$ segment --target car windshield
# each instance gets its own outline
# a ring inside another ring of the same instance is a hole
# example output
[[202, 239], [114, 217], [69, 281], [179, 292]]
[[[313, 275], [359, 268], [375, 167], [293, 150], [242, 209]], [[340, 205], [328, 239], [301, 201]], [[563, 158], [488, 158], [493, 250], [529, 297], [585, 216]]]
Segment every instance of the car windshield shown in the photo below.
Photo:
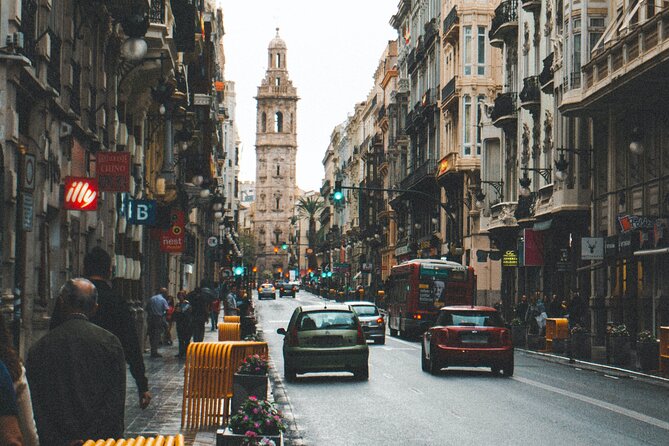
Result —
[[442, 311], [437, 318], [436, 325], [443, 326], [480, 326], [503, 327], [504, 325], [498, 313], [490, 311]]
[[352, 307], [359, 316], [376, 316], [379, 314], [378, 309], [376, 306], [372, 305], [352, 305]]
[[338, 329], [357, 329], [357, 326], [354, 313], [345, 311], [313, 311], [301, 314], [297, 322], [298, 331]]

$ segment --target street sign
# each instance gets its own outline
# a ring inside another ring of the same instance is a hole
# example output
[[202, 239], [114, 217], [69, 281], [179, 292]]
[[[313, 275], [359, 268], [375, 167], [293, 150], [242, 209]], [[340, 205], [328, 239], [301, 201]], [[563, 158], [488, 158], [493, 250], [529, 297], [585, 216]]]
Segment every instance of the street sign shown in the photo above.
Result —
[[69, 176], [64, 178], [64, 210], [92, 211], [97, 210], [98, 196], [98, 186], [97, 182], [94, 178], [80, 177], [73, 177]]
[[146, 225], [150, 226], [155, 225], [157, 213], [157, 204], [156, 200], [131, 200], [128, 201], [128, 212], [127, 219], [129, 224], [140, 225]]
[[212, 236], [207, 239], [207, 243], [209, 247], [216, 247], [218, 244], [218, 237], [214, 236]]
[[130, 164], [131, 158], [129, 152], [99, 152], [97, 155], [96, 172], [99, 185], [100, 192], [126, 192], [130, 191]]
[[161, 231], [160, 244], [160, 248], [161, 252], [174, 253], [179, 253], [183, 252], [185, 243], [184, 225], [185, 217], [183, 210], [172, 209], [170, 213], [170, 228]]
[[27, 232], [32, 231], [33, 225], [34, 205], [33, 194], [25, 191], [22, 195], [22, 208], [23, 212], [22, 217], [22, 229]]
[[22, 185], [24, 190], [33, 191], [35, 186], [36, 157], [32, 154], [28, 153], [24, 156], [23, 184]]

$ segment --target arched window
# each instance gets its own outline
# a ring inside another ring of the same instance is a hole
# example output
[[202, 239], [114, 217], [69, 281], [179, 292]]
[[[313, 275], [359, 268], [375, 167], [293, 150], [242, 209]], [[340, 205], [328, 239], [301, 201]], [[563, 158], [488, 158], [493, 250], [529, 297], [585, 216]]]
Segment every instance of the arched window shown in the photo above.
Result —
[[267, 117], [265, 112], [263, 112], [261, 116], [261, 132], [266, 132]]
[[280, 86], [280, 77], [276, 77], [275, 80], [275, 86], [278, 86], [276, 87]]
[[275, 117], [274, 130], [275, 132], [279, 133], [283, 132], [283, 116], [281, 112], [280, 111], [275, 113]]
[[276, 167], [276, 175], [279, 176], [280, 176], [280, 167], [278, 164]]
[[280, 208], [280, 198], [276, 198], [276, 209], [279, 210]]
[[276, 53], [275, 56], [275, 68], [281, 68], [281, 55], [280, 53]]

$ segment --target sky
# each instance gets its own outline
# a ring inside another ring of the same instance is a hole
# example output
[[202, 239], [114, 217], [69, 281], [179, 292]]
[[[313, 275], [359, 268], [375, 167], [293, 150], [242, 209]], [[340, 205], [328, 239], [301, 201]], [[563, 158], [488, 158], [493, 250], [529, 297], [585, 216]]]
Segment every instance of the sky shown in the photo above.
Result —
[[236, 100], [236, 120], [242, 147], [239, 180], [255, 180], [256, 93], [267, 68], [267, 51], [269, 43], [276, 34], [276, 27], [287, 46], [287, 66], [290, 78], [300, 98], [297, 107], [297, 186], [306, 191], [320, 189], [324, 173], [322, 161], [333, 129], [353, 112], [355, 104], [365, 100], [373, 85], [373, 76], [388, 41], [396, 39], [397, 33], [389, 24], [390, 18], [397, 10], [398, 0], [342, 0], [336, 1], [302, 0], [216, 0], [223, 11], [224, 26], [225, 80], [235, 82]]

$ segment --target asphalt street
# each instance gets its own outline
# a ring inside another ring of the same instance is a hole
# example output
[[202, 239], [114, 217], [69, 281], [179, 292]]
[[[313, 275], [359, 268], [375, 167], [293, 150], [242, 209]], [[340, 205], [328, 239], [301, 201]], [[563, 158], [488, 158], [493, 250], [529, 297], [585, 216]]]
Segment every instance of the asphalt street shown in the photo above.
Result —
[[[370, 345], [370, 379], [365, 382], [355, 381], [349, 373], [299, 375], [296, 383], [279, 383], [284, 389], [304, 444], [311, 445], [518, 445], [669, 445], [669, 388], [642, 381], [553, 362], [519, 351], [515, 352], [515, 377], [492, 376], [489, 369], [462, 368], [446, 369], [437, 377], [421, 371], [419, 342], [387, 337], [386, 345]], [[278, 375], [283, 375], [282, 336], [275, 333], [277, 328], [286, 326], [294, 308], [299, 305], [323, 302], [319, 297], [301, 290], [294, 299], [289, 297], [256, 302], [256, 311]]]

